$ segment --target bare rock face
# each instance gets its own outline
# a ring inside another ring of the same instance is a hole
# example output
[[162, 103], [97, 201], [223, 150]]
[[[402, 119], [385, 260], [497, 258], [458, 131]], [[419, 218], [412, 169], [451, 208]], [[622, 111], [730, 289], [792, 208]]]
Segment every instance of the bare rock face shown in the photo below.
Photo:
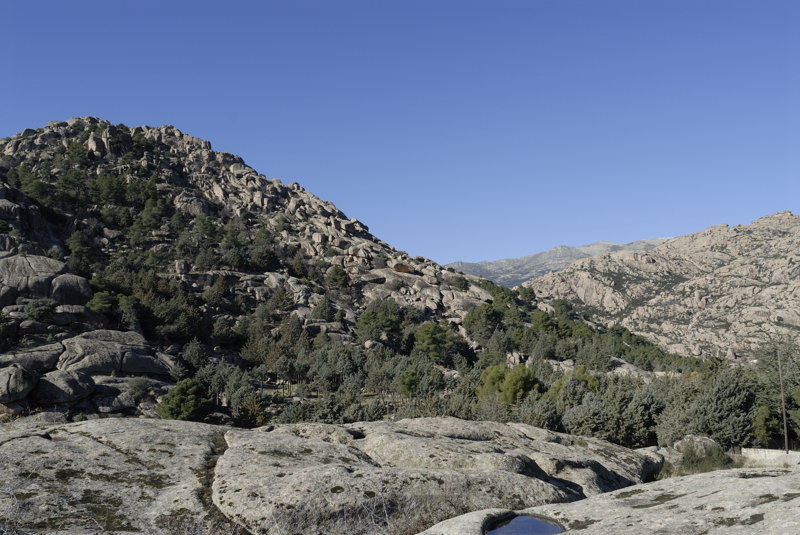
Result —
[[[143, 532], [157, 534], [194, 533], [239, 533], [282, 534], [375, 533], [386, 516], [394, 514], [396, 506], [454, 502], [477, 510], [493, 505], [519, 507], [584, 498], [583, 483], [615, 473], [620, 485], [636, 483], [650, 461], [634, 452], [597, 440], [583, 440], [522, 426], [441, 418], [347, 425], [295, 424], [247, 430], [180, 421], [111, 418], [68, 424], [52, 419], [20, 419], [0, 429], [0, 489], [0, 510], [6, 511], [5, 524], [26, 533], [50, 533]], [[537, 467], [536, 457], [563, 455], [546, 469]], [[558, 464], [584, 467], [586, 471], [549, 473]], [[390, 442], [404, 438], [408, 453], [403, 455]], [[217, 529], [208, 532], [206, 523], [216, 523]], [[480, 462], [466, 462], [474, 453]]]
[[10, 365], [15, 363], [20, 365], [26, 369], [33, 372], [49, 371], [55, 369], [59, 357], [63, 352], [64, 349], [61, 343], [53, 343], [33, 348], [0, 354], [0, 367]]
[[[588, 496], [642, 481], [660, 468], [649, 459], [630, 450], [600, 440], [574, 437], [518, 423], [474, 422], [451, 418], [420, 418], [395, 422], [371, 422], [352, 425], [366, 435], [359, 447], [383, 465], [408, 466], [423, 468], [445, 465], [452, 468], [496, 469], [526, 474], [536, 477], [564, 479], [578, 484], [580, 495]], [[599, 458], [605, 459], [603, 469], [597, 462]]]
[[230, 431], [225, 435], [229, 447], [217, 465], [213, 500], [225, 515], [257, 533], [325, 533], [325, 526], [347, 518], [361, 519], [357, 533], [368, 532], [368, 513], [384, 507], [397, 508], [411, 500], [435, 500], [446, 496], [471, 509], [502, 506], [570, 501], [640, 482], [657, 467], [647, 456], [595, 439], [578, 439], [521, 424], [508, 425], [490, 422], [468, 422], [453, 418], [424, 418], [391, 422], [373, 422], [339, 426], [320, 424], [300, 424], [270, 427], [257, 431]]
[[13, 364], [4, 368], [0, 368], [0, 403], [7, 403], [16, 401], [25, 398], [28, 394], [36, 385], [36, 376], [31, 373], [18, 364]]
[[154, 356], [151, 348], [140, 334], [133, 332], [125, 332], [106, 330], [98, 330], [88, 332], [72, 338], [66, 339], [62, 342], [65, 350], [59, 358], [58, 369], [68, 371], [78, 371], [89, 374], [110, 374], [114, 372], [168, 374], [167, 368]]
[[[209, 464], [220, 429], [205, 424], [171, 421], [124, 419], [104, 419], [64, 425], [14, 426], [0, 434], [0, 488], [0, 509], [9, 513], [4, 517], [5, 527], [16, 527], [25, 533], [69, 533], [74, 534], [139, 532], [156, 533], [189, 533], [188, 527], [206, 519], [212, 511], [201, 502]], [[219, 533], [234, 533], [223, 528]]]
[[[52, 226], [43, 215], [39, 205], [33, 201], [20, 191], [0, 182], [0, 219], [12, 228], [23, 234], [32, 238], [35, 243], [22, 237], [8, 234], [0, 234], [0, 258], [12, 256], [22, 253], [26, 253], [30, 255], [42, 255], [52, 246], [58, 243], [57, 234]], [[0, 171], [6, 171], [11, 165], [9, 161], [3, 162], [0, 158]]]
[[514, 512], [500, 509], [480, 511], [447, 520], [424, 531], [419, 535], [481, 535], [499, 519], [524, 514], [551, 520], [568, 531], [589, 535], [639, 535], [645, 533], [704, 535], [800, 533], [800, 508], [796, 505], [800, 495], [800, 472], [794, 467], [784, 469], [762, 468], [727, 470], [670, 479], [639, 485], [570, 503], [544, 505]]
[[75, 371], [56, 370], [42, 375], [32, 393], [33, 399], [43, 405], [70, 403], [89, 397], [94, 392], [95, 384], [90, 375]]
[[800, 533], [800, 509], [797, 501], [800, 497], [800, 471], [793, 469], [746, 469], [728, 470], [670, 479], [617, 491], [563, 507], [551, 505], [533, 508], [525, 511], [554, 518], [569, 529], [585, 528], [580, 532], [588, 535], [615, 533], [621, 535], [631, 535], [645, 533], [679, 533], [693, 535]]
[[787, 212], [762, 218], [747, 226], [715, 226], [698, 233], [672, 239], [647, 252], [618, 252], [578, 261], [563, 271], [549, 274], [525, 283], [543, 300], [564, 299], [577, 303], [582, 310], [605, 324], [618, 323], [647, 338], [668, 351], [686, 355], [705, 356], [723, 356], [748, 355], [776, 333], [795, 336], [800, 323], [800, 257], [797, 252], [800, 244], [800, 217]]
[[54, 278], [51, 284], [51, 298], [58, 303], [64, 305], [83, 305], [92, 298], [93, 293], [86, 279], [77, 275], [69, 274], [63, 274]]
[[66, 266], [61, 262], [44, 256], [26, 255], [16, 255], [0, 259], [0, 307], [15, 303], [18, 297], [37, 298], [49, 298], [51, 293], [51, 283], [56, 276], [65, 272]]

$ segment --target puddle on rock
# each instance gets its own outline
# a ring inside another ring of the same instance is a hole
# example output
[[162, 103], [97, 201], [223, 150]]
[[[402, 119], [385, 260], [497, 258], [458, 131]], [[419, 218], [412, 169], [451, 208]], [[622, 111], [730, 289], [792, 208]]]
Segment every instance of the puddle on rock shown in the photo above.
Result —
[[486, 535], [548, 535], [562, 533], [564, 530], [557, 525], [542, 519], [525, 515], [521, 515], [500, 523], [490, 530], [486, 531]]

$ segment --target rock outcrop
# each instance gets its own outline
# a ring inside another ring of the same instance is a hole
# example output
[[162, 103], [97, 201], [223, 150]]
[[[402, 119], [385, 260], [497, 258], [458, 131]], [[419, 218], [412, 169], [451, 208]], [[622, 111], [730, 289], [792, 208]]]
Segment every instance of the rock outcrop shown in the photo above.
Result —
[[598, 321], [608, 324], [618, 323], [649, 339], [672, 353], [700, 356], [747, 356], [777, 333], [795, 337], [800, 321], [800, 260], [797, 253], [800, 242], [800, 217], [786, 212], [762, 218], [747, 226], [715, 226], [698, 233], [671, 239], [648, 252], [618, 252], [578, 261], [563, 271], [546, 275], [525, 283], [541, 300], [564, 299], [577, 303], [582, 310]]
[[36, 385], [37, 377], [29, 372], [20, 365], [15, 363], [0, 369], [0, 403], [7, 403], [24, 399]]
[[[112, 389], [96, 391], [96, 380], [112, 375], [121, 375], [120, 381], [124, 383], [138, 376], [169, 377], [169, 368], [156, 354], [144, 337], [140, 333], [98, 329], [56, 342], [0, 354], [0, 403], [17, 402], [39, 407], [67, 406], [83, 400], [92, 399], [95, 405], [87, 407], [94, 412], [122, 412], [135, 408], [130, 399], [116, 401], [109, 399]], [[118, 394], [124, 394], [125, 388], [112, 390]]]
[[115, 372], [156, 374], [167, 375], [170, 371], [153, 354], [152, 350], [143, 336], [135, 332], [124, 332], [108, 330], [94, 330], [63, 341], [64, 351], [60, 356], [57, 366], [60, 370], [107, 375]]
[[800, 533], [800, 470], [796, 466], [783, 469], [769, 468], [755, 468], [727, 470], [663, 480], [631, 487], [572, 503], [543, 505], [518, 511], [489, 510], [451, 519], [424, 531], [422, 535], [482, 535], [484, 527], [497, 518], [506, 518], [511, 514], [526, 514], [552, 519], [567, 530], [587, 535], [661, 533], [695, 535], [709, 535], [785, 533]]
[[41, 299], [50, 298], [53, 293], [55, 284], [56, 294], [63, 298], [74, 298], [79, 291], [86, 291], [91, 292], [85, 280], [81, 283], [75, 280], [80, 278], [73, 275], [68, 279], [61, 279], [58, 283], [54, 282], [59, 276], [65, 273], [66, 267], [63, 262], [42, 256], [28, 255], [15, 255], [0, 259], [0, 307], [12, 304], [20, 297], [35, 299]]
[[95, 384], [90, 375], [76, 371], [69, 371], [57, 370], [45, 374], [40, 378], [32, 395], [35, 401], [44, 406], [71, 403], [88, 397], [94, 392]]
[[32, 372], [38, 372], [54, 370], [58, 361], [59, 357], [64, 351], [64, 346], [60, 343], [52, 343], [33, 348], [0, 354], [0, 368], [11, 365], [17, 364]]
[[553, 272], [560, 271], [579, 259], [597, 256], [617, 251], [646, 251], [652, 249], [664, 242], [666, 238], [654, 238], [622, 244], [607, 242], [597, 242], [577, 247], [567, 246], [558, 246], [548, 250], [524, 257], [503, 259], [492, 261], [470, 262], [454, 262], [446, 266], [462, 272], [491, 280], [499, 284], [509, 287], [513, 287], [534, 278]]
[[[462, 290], [461, 276], [421, 257], [412, 258], [372, 235], [366, 225], [347, 216], [329, 202], [317, 198], [296, 183], [286, 184], [258, 173], [235, 155], [213, 151], [209, 142], [188, 135], [171, 126], [129, 128], [111, 125], [92, 116], [51, 123], [38, 130], [30, 129], [0, 142], [0, 214], [20, 236], [0, 239], [0, 307], [14, 304], [18, 297], [51, 298], [63, 305], [83, 305], [93, 296], [85, 279], [67, 273], [63, 263], [41, 256], [52, 248], [55, 255], [66, 253], [64, 231], [82, 230], [93, 237], [92, 245], [111, 257], [125, 248], [123, 231], [104, 227], [91, 218], [72, 221], [63, 229], [35, 209], [37, 205], [19, 190], [2, 182], [3, 173], [24, 167], [44, 181], [57, 182], [67, 171], [58, 167], [51, 169], [55, 155], [62, 155], [65, 147], [79, 143], [86, 149], [92, 174], [114, 176], [136, 184], [157, 175], [159, 194], [180, 213], [192, 218], [199, 216], [235, 220], [269, 232], [287, 251], [296, 251], [301, 257], [345, 269], [350, 285], [368, 300], [385, 297], [459, 324], [467, 312], [490, 297], [478, 287]], [[274, 266], [266, 277], [261, 273], [242, 273], [231, 270], [216, 275], [225, 277], [236, 294], [265, 300], [277, 289], [291, 289], [295, 312], [307, 316], [319, 298], [306, 281], [279, 273]], [[176, 277], [190, 284], [210, 284], [210, 273], [182, 258], [171, 266]], [[147, 237], [154, 252], [174, 248], [174, 240], [165, 229], [156, 229]], [[143, 152], [140, 160], [131, 161], [132, 149], [138, 147]], [[392, 270], [392, 266], [407, 265], [408, 270]]]
[[[445, 495], [473, 509], [492, 506], [570, 501], [640, 482], [659, 467], [647, 457], [603, 441], [591, 439], [580, 440], [525, 425], [464, 421], [452, 418], [426, 418], [392, 422], [373, 422], [340, 426], [304, 424], [266, 428], [260, 432], [232, 431], [225, 435], [229, 448], [219, 462], [214, 487], [214, 501], [226, 515], [258, 533], [309, 533], [322, 522], [364, 514], [365, 507], [395, 509], [410, 499], [435, 500]], [[253, 466], [264, 467], [254, 472]]]
[[[386, 298], [414, 309], [420, 321], [444, 321], [461, 330], [464, 316], [493, 297], [474, 281], [421, 257], [413, 258], [373, 236], [365, 225], [295, 184], [286, 184], [257, 173], [236, 155], [212, 151], [210, 143], [185, 134], [171, 126], [130, 128], [85, 116], [25, 131], [0, 141], [0, 353], [0, 368], [16, 362], [35, 374], [72, 370], [95, 377], [111, 375], [162, 375], [188, 368], [180, 359], [181, 347], [195, 336], [216, 348], [212, 360], [239, 363], [245, 336], [233, 330], [260, 306], [269, 304], [275, 324], [291, 315], [297, 316], [308, 337], [323, 336], [334, 342], [353, 343], [357, 318], [370, 303]], [[319, 318], [315, 308], [324, 301], [330, 313]], [[146, 336], [118, 332], [113, 329], [139, 330]]]
[[225, 532], [242, 525], [249, 533], [288, 534], [331, 533], [347, 520], [353, 528], [349, 533], [370, 533], [383, 518], [369, 517], [378, 512], [390, 515], [408, 501], [453, 500], [479, 510], [490, 506], [519, 507], [569, 501], [640, 482], [655, 467], [647, 457], [600, 440], [575, 438], [526, 426], [444, 419], [427, 419], [341, 425], [309, 424], [281, 425], [252, 430], [235, 429], [188, 422], [138, 419], [104, 419], [69, 424], [27, 423], [23, 420], [7, 427], [0, 437], [0, 459], [6, 468], [0, 472], [0, 502], [0, 511], [18, 503], [10, 522], [30, 533], [45, 533], [57, 528], [73, 534], [96, 532], [98, 523], [105, 531], [144, 531], [152, 533], [175, 533], [188, 522], [225, 517], [234, 523]]
[[209, 463], [222, 432], [219, 428], [203, 424], [169, 421], [126, 419], [107, 419], [64, 425], [17, 425], [0, 435], [0, 462], [4, 468], [0, 473], [0, 510], [6, 511], [5, 527], [18, 527], [26, 533], [60, 533], [87, 534], [101, 532], [116, 533], [134, 531], [157, 533], [176, 533], [168, 528], [196, 519], [201, 521], [212, 512], [200, 499], [209, 480]]

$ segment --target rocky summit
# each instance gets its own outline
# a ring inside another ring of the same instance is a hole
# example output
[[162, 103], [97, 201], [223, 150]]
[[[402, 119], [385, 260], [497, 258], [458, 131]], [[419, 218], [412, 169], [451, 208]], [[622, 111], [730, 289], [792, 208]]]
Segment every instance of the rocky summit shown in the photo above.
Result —
[[5, 527], [29, 533], [190, 533], [205, 522], [215, 523], [221, 532], [279, 534], [375, 533], [384, 528], [384, 515], [405, 511], [404, 523], [423, 522], [433, 517], [508, 504], [521, 508], [555, 502], [568, 502], [642, 482], [660, 467], [651, 457], [596, 439], [581, 440], [529, 426], [444, 419], [416, 419], [397, 422], [371, 422], [348, 425], [304, 424], [282, 425], [246, 430], [189, 422], [114, 418], [67, 424], [40, 417], [8, 425], [0, 436], [0, 489], [0, 511], [5, 511]]
[[[158, 127], [114, 125], [93, 117], [83, 117], [24, 131], [0, 142], [0, 352], [1, 401], [14, 413], [31, 406], [83, 403], [81, 410], [109, 412], [153, 411], [127, 394], [129, 380], [140, 377], [158, 390], [161, 380], [186, 377], [185, 343], [196, 337], [215, 349], [211, 362], [239, 362], [241, 349], [250, 343], [255, 360], [266, 350], [263, 340], [289, 316], [308, 339], [321, 335], [326, 341], [346, 344], [356, 340], [355, 320], [370, 303], [387, 300], [414, 311], [416, 321], [443, 321], [456, 330], [469, 310], [492, 299], [490, 292], [461, 275], [420, 257], [412, 258], [370, 234], [366, 226], [295, 184], [285, 184], [257, 173], [237, 156], [212, 150], [210, 142], [187, 135], [171, 126]], [[258, 334], [248, 319], [260, 305]]]
[[509, 287], [513, 287], [534, 278], [553, 272], [560, 271], [579, 259], [597, 256], [617, 251], [643, 251], [650, 250], [667, 240], [663, 238], [654, 238], [622, 244], [602, 241], [575, 247], [561, 245], [545, 251], [523, 257], [479, 262], [454, 262], [446, 266], [462, 272], [491, 280], [499, 284]]
[[621, 324], [673, 353], [698, 356], [747, 356], [774, 336], [784, 334], [795, 336], [800, 323], [800, 265], [797, 253], [800, 242], [800, 216], [785, 212], [762, 218], [749, 225], [719, 225], [694, 234], [671, 239], [652, 250], [641, 252], [617, 252], [578, 261], [563, 271], [546, 275], [524, 283], [542, 299], [566, 299], [580, 305], [585, 313], [605, 324]]

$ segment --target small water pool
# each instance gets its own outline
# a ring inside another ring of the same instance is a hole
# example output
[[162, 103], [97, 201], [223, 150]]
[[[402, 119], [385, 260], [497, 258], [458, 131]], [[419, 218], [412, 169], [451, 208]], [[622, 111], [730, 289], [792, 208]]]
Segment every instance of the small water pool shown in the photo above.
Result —
[[501, 522], [492, 529], [486, 532], [486, 535], [548, 535], [562, 533], [564, 530], [559, 526], [542, 519], [525, 515], [520, 515], [506, 521]]

